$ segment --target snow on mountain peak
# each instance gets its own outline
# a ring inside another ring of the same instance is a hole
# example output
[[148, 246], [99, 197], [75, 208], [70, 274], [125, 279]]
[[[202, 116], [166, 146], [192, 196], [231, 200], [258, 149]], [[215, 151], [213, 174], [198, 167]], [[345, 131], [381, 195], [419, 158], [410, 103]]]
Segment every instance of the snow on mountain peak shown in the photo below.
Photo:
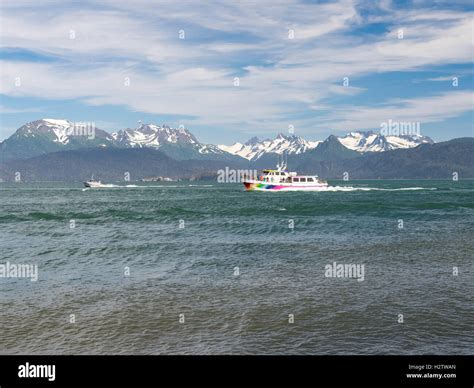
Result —
[[[75, 147], [84, 146], [86, 141], [98, 138], [100, 143], [94, 143], [102, 146], [135, 147], [139, 148], [144, 147], [159, 148], [165, 145], [177, 145], [183, 149], [196, 151], [202, 154], [220, 154], [227, 153], [245, 158], [254, 161], [268, 153], [285, 154], [300, 154], [317, 147], [322, 141], [308, 141], [297, 135], [280, 133], [273, 139], [261, 140], [257, 137], [253, 137], [243, 144], [238, 142], [230, 146], [206, 144], [200, 143], [190, 131], [181, 125], [177, 129], [166, 125], [146, 124], [140, 123], [136, 129], [127, 128], [110, 134], [94, 127], [94, 133], [92, 137], [79, 136], [70, 130], [76, 128], [77, 123], [61, 119], [42, 119], [25, 124], [17, 130], [13, 136], [17, 138], [34, 138], [38, 136], [46, 137], [58, 145], [66, 145]], [[410, 148], [426, 143], [434, 143], [429, 137], [418, 135], [385, 135], [372, 131], [352, 131], [343, 137], [329, 136], [326, 141], [337, 141], [347, 148], [361, 153], [372, 152], [380, 152], [402, 148]]]
[[[38, 134], [48, 134], [52, 137], [52, 141], [56, 143], [60, 143], [64, 145], [68, 144], [70, 140], [70, 129], [73, 125], [71, 121], [59, 119], [42, 119], [26, 124], [25, 126], [20, 128], [20, 132], [22, 132], [23, 136], [30, 137], [34, 137]], [[27, 130], [22, 130], [24, 127]]]
[[178, 128], [174, 128], [164, 125], [160, 126], [155, 124], [141, 124], [135, 129], [131, 129], [129, 128], [113, 133], [112, 136], [120, 145], [127, 147], [147, 147], [158, 148], [167, 143], [179, 144], [198, 144], [197, 139], [188, 130], [181, 126]]
[[93, 141], [97, 144], [102, 144], [107, 145], [113, 140], [108, 133], [97, 128], [93, 122], [76, 122], [60, 119], [52, 119], [46, 118], [27, 123], [19, 128], [12, 136], [18, 138], [39, 138], [46, 139], [58, 145], [67, 145], [71, 147], [79, 147], [89, 141]]
[[321, 142], [309, 142], [298, 136], [294, 135], [284, 135], [283, 133], [279, 133], [274, 140], [268, 139], [261, 141], [255, 137], [252, 138], [244, 144], [236, 143], [230, 146], [221, 145], [217, 146], [222, 150], [245, 158], [249, 160], [257, 160], [266, 153], [289, 154], [299, 154], [316, 147]]
[[[308, 141], [294, 134], [286, 135], [280, 132], [273, 141], [269, 139], [261, 141], [258, 138], [254, 137], [245, 143], [235, 143], [229, 146], [223, 145], [218, 146], [220, 149], [229, 153], [243, 157], [249, 160], [257, 160], [266, 153], [289, 154], [298, 154], [316, 148], [322, 141]], [[411, 148], [423, 143], [434, 143], [429, 137], [416, 135], [388, 136], [384, 136], [373, 131], [353, 131], [342, 137], [330, 136], [325, 140], [337, 140], [347, 148], [361, 153], [370, 152], [379, 152], [401, 148]]]
[[158, 149], [165, 145], [178, 145], [196, 151], [201, 154], [224, 154], [221, 149], [211, 144], [201, 144], [196, 138], [188, 129], [181, 125], [177, 129], [166, 125], [161, 126], [153, 124], [141, 124], [135, 129], [126, 129], [113, 133], [112, 136], [116, 144], [122, 147], [139, 148], [148, 147]]
[[370, 131], [365, 132], [359, 131], [352, 131], [345, 136], [339, 138], [340, 142], [347, 148], [363, 153], [368, 152], [380, 152], [402, 148], [412, 148], [424, 143], [434, 143], [429, 137], [418, 135], [386, 136]]

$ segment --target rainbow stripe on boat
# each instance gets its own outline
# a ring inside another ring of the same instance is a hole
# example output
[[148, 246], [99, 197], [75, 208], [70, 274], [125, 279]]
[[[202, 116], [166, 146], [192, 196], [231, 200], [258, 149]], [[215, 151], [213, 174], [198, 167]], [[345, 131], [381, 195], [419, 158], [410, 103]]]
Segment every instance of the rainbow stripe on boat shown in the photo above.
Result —
[[303, 186], [287, 184], [273, 184], [251, 181], [245, 181], [244, 184], [246, 191], [306, 191], [316, 191], [324, 189], [327, 187], [327, 184], [307, 185]]
[[247, 191], [258, 190], [280, 190], [285, 186], [280, 185], [276, 185], [260, 183], [246, 182], [244, 182], [244, 185]]

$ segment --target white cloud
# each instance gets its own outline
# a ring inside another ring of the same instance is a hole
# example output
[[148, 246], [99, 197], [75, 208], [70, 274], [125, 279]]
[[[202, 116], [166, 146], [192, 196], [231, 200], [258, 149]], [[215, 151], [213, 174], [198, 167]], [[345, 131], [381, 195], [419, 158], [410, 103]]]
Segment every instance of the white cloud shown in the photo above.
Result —
[[[152, 2], [148, 0], [126, 1], [101, 1], [98, 9], [93, 2], [80, 6], [64, 7], [61, 2], [56, 2], [52, 13], [51, 1], [40, 5], [30, 1], [2, 3], [2, 46], [19, 48], [55, 57], [60, 60], [46, 63], [3, 60], [1, 93], [10, 96], [61, 99], [79, 99], [91, 105], [118, 104], [140, 112], [189, 116], [194, 124], [220, 126], [233, 130], [249, 129], [263, 131], [286, 127], [288, 119], [306, 129], [371, 127], [389, 114], [413, 117], [415, 108], [422, 108], [419, 121], [431, 122], [448, 118], [466, 111], [470, 107], [458, 100], [460, 93], [400, 101], [402, 108], [395, 111], [396, 105], [339, 109], [327, 103], [327, 98], [342, 95], [354, 95], [362, 91], [353, 80], [365, 75], [396, 71], [409, 71], [429, 66], [472, 63], [472, 14], [459, 11], [445, 11], [426, 9], [422, 11], [396, 10], [389, 1], [378, 3], [381, 15], [362, 17], [357, 11], [357, 2], [350, 0], [325, 4], [312, 4], [289, 0], [284, 1], [205, 3], [195, 6], [169, 1]], [[351, 34], [351, 28], [363, 26], [368, 20], [391, 21], [394, 27], [387, 34], [365, 38]], [[311, 111], [319, 114], [300, 120], [288, 118]], [[341, 87], [344, 76], [350, 77], [352, 87]], [[436, 103], [442, 100], [453, 109], [450, 113]], [[404, 28], [404, 40], [397, 39], [397, 28]], [[178, 29], [185, 29], [186, 39], [179, 40]], [[21, 77], [22, 87], [14, 86], [14, 77]], [[295, 29], [295, 39], [288, 39], [288, 29]], [[237, 75], [240, 81], [239, 88], [232, 85]], [[124, 86], [124, 77], [130, 77], [130, 86]], [[323, 114], [322, 107], [337, 114]], [[75, 34], [75, 39], [70, 39], [71, 29]], [[454, 99], [458, 105], [449, 105]]]
[[455, 76], [440, 76], [442, 77], [429, 78], [427, 79], [428, 81], [439, 82], [449, 81], [452, 82]]
[[466, 91], [454, 91], [434, 96], [419, 98], [392, 100], [386, 103], [371, 107], [357, 106], [352, 106], [340, 107], [330, 118], [335, 129], [344, 130], [348, 128], [364, 129], [371, 128], [380, 128], [381, 123], [389, 120], [401, 122], [418, 122], [422, 125], [434, 122], [440, 122], [460, 115], [473, 110], [474, 106], [474, 92]]

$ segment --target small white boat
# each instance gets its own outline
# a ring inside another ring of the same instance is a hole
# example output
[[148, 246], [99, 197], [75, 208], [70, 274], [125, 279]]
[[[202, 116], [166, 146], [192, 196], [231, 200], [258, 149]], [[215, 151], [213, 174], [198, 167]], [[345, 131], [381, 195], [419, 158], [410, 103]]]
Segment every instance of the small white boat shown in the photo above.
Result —
[[263, 170], [263, 175], [260, 176], [258, 180], [250, 179], [244, 179], [243, 183], [245, 187], [246, 191], [314, 191], [323, 190], [328, 187], [328, 183], [325, 181], [320, 179], [315, 175], [308, 176], [306, 175], [299, 175], [295, 172], [287, 172], [285, 164], [277, 165], [277, 170]]
[[101, 188], [114, 187], [113, 185], [109, 184], [104, 184], [99, 180], [94, 180], [94, 178], [92, 176], [91, 179], [85, 182], [83, 182], [85, 187], [88, 188]]

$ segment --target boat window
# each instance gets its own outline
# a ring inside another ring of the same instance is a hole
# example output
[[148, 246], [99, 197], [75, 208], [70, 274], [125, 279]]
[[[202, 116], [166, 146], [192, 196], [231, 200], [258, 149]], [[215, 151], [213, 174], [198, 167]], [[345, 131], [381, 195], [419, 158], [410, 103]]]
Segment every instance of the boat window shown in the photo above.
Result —
[[311, 178], [308, 178], [308, 182], [314, 182], [313, 178], [309, 177]]
[[302, 182], [306, 182], [306, 178], [300, 178], [301, 183]]
[[300, 181], [299, 178], [293, 178], [293, 182], [299, 182]]

